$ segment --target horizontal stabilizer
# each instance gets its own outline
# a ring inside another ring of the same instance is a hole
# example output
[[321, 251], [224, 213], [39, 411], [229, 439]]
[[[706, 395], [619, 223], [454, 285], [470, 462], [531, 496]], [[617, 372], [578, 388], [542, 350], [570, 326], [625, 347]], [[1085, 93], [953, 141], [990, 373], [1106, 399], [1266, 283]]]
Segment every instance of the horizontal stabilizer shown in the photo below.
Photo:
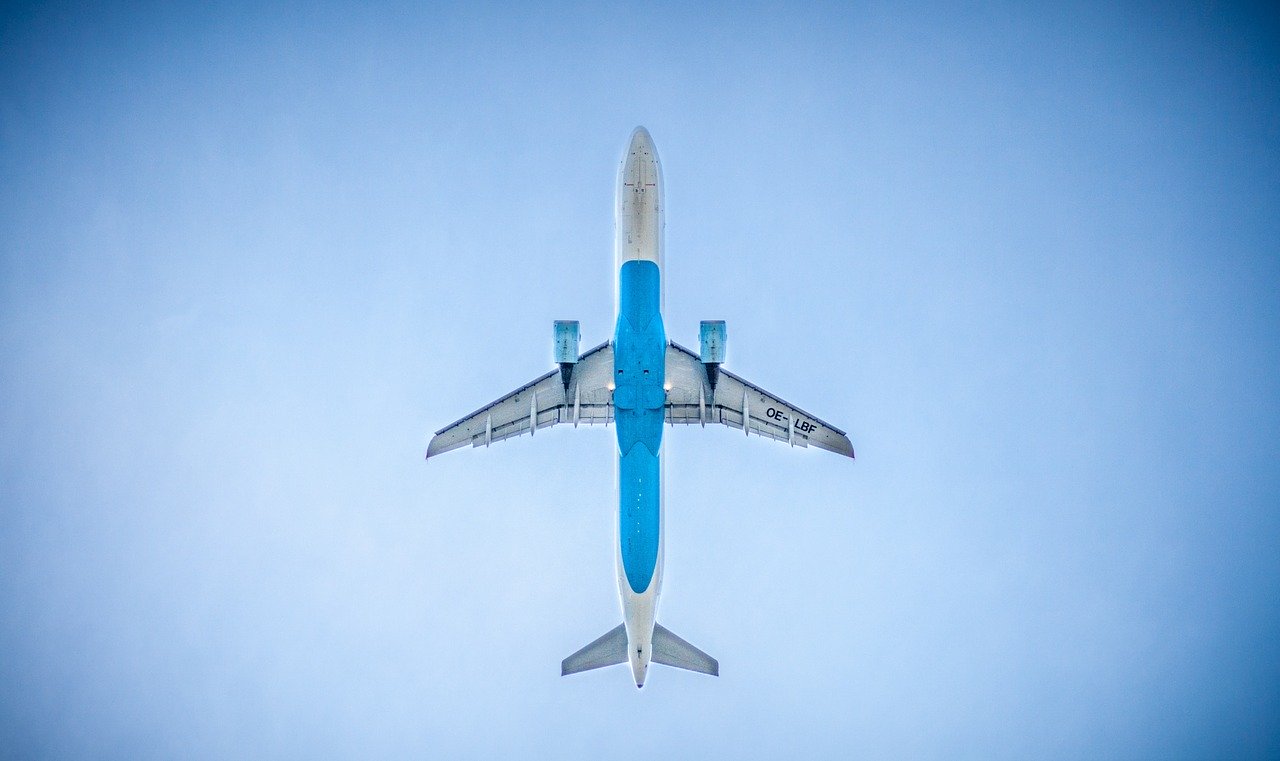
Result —
[[[655, 624], [652, 645], [652, 661], [660, 664], [715, 676], [719, 673], [718, 661], [692, 645], [659, 624]], [[625, 642], [623, 656], [625, 658]]]
[[562, 661], [562, 676], [623, 663], [628, 660], [627, 645], [627, 637], [624, 623], [619, 625]]

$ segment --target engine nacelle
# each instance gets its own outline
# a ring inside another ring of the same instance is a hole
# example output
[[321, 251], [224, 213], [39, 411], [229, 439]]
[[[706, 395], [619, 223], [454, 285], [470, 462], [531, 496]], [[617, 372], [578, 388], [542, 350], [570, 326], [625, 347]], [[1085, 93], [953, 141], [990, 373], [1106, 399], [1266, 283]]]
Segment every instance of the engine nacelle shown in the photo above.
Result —
[[705, 320], [700, 322], [700, 360], [707, 364], [719, 364], [725, 361], [727, 341], [726, 323], [722, 320], [711, 321]]
[[573, 320], [555, 320], [554, 325], [555, 349], [555, 362], [560, 363], [576, 363], [579, 357], [580, 331], [579, 321]]
[[555, 320], [554, 325], [554, 347], [555, 361], [560, 365], [562, 380], [567, 392], [570, 383], [573, 369], [579, 358], [580, 334], [579, 320]]
[[700, 358], [706, 371], [708, 384], [714, 394], [718, 377], [718, 367], [725, 361], [727, 344], [727, 335], [725, 321], [721, 320], [704, 321], [700, 322]]

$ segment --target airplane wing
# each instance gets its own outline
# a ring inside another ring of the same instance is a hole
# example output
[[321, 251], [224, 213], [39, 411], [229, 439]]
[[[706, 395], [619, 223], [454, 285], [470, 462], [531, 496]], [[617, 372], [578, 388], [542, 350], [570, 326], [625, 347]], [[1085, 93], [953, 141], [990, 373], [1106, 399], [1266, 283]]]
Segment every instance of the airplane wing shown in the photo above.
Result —
[[698, 355], [670, 341], [666, 356], [665, 378], [669, 387], [666, 408], [666, 421], [671, 424], [696, 424], [719, 423], [797, 446], [814, 446], [852, 458], [855, 450], [846, 434], [828, 423], [727, 371], [718, 369], [713, 393], [707, 370]]
[[612, 419], [610, 382], [613, 371], [613, 349], [607, 342], [584, 353], [573, 367], [570, 383], [567, 392], [560, 369], [554, 370], [536, 379], [494, 402], [442, 429], [433, 436], [426, 454], [426, 459], [463, 446], [486, 446], [491, 443], [552, 426], [559, 423], [608, 423]]

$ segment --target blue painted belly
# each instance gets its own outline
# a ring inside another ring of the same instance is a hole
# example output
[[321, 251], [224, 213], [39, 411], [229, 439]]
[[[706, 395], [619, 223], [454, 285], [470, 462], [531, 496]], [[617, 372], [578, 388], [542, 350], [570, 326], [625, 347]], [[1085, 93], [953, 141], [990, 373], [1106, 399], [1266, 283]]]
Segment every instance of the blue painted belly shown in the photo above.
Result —
[[628, 583], [634, 592], [641, 593], [648, 588], [656, 567], [660, 530], [659, 500], [660, 486], [659, 458], [651, 454], [643, 444], [637, 444], [629, 453], [620, 456], [619, 476], [621, 501], [620, 510], [620, 531], [621, 553]]
[[620, 459], [619, 474], [621, 556], [627, 581], [634, 592], [643, 593], [651, 583], [658, 560], [661, 510], [660, 456], [665, 400], [664, 391], [666, 339], [660, 311], [660, 271], [655, 263], [646, 261], [627, 261], [619, 271], [620, 308], [614, 339], [615, 417]]

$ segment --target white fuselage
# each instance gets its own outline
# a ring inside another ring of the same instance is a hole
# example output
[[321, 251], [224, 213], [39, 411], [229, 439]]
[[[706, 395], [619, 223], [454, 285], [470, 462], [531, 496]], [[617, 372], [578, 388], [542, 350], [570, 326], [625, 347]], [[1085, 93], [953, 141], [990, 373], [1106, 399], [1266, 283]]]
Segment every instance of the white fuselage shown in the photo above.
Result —
[[[619, 172], [616, 190], [615, 247], [615, 311], [621, 315], [623, 282], [619, 274], [626, 262], [643, 261], [656, 264], [659, 272], [659, 306], [665, 303], [665, 289], [662, 284], [664, 218], [661, 168], [650, 134], [643, 128], [637, 128], [633, 133]], [[628, 642], [629, 661], [637, 686], [643, 685], [652, 654], [651, 650], [662, 577], [664, 481], [664, 462], [658, 451], [657, 554], [650, 583], [640, 592], [635, 591], [634, 575], [629, 581], [623, 550], [625, 515], [622, 507], [628, 486], [621, 481], [624, 465], [618, 465], [618, 493], [614, 504], [619, 505], [618, 534], [615, 544], [617, 577]]]

